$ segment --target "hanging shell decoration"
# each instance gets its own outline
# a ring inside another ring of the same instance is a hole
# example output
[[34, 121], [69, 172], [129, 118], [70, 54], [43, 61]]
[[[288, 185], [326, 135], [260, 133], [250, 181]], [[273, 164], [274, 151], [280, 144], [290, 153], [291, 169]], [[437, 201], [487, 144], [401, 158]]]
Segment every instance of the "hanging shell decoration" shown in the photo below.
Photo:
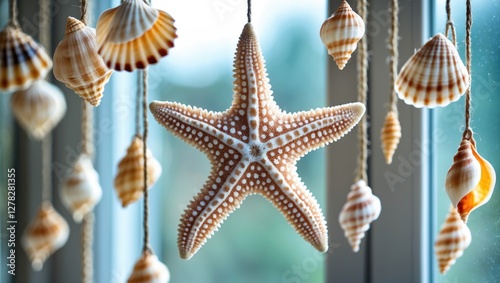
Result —
[[44, 78], [52, 66], [52, 62], [50, 58], [43, 47], [35, 42], [30, 36], [24, 33], [18, 28], [9, 25], [0, 32], [0, 91], [13, 91], [25, 89], [35, 81]]
[[64, 218], [55, 211], [51, 203], [47, 202], [44, 202], [41, 207], [36, 216], [28, 225], [22, 237], [21, 241], [22, 245], [28, 256], [32, 264], [33, 270], [41, 270], [45, 261], [49, 256], [66, 243], [69, 235], [69, 227]]
[[145, 69], [148, 65], [157, 63], [160, 59], [168, 54], [169, 49], [174, 46], [174, 40], [177, 36], [176, 29], [173, 24], [175, 20], [167, 13], [145, 4], [142, 0], [125, 0], [118, 7], [107, 10], [102, 13], [97, 23], [97, 36], [98, 52], [102, 57], [107, 66], [118, 71], [124, 70], [130, 72], [136, 69]]
[[62, 202], [65, 206], [72, 214], [75, 221], [80, 222], [87, 213], [91, 212], [102, 196], [102, 190], [99, 181], [99, 176], [92, 164], [91, 157], [83, 153], [77, 159], [69, 175], [62, 183], [60, 189], [60, 195]]
[[54, 67], [53, 71], [56, 79], [66, 84], [66, 86], [76, 92], [82, 98], [94, 106], [99, 106], [103, 94], [105, 85], [109, 80], [113, 70], [108, 69], [97, 52], [97, 47], [95, 29], [88, 27], [78, 20], [72, 17], [68, 17], [66, 28], [65, 36], [56, 49], [54, 55]]
[[354, 252], [359, 251], [359, 246], [365, 235], [365, 232], [370, 228], [370, 224], [379, 217], [381, 210], [381, 204], [379, 198], [372, 194], [371, 188], [367, 186], [364, 180], [359, 180], [352, 186], [347, 198], [347, 202], [345, 203], [339, 216], [339, 221], [341, 226], [344, 231], [344, 234], [348, 240]]
[[386, 116], [384, 125], [381, 131], [381, 142], [382, 148], [385, 158], [387, 164], [391, 164], [393, 156], [396, 150], [402, 135], [401, 132], [401, 128], [400, 123], [398, 117], [398, 113], [395, 111], [389, 111]]
[[320, 36], [323, 43], [326, 47], [329, 55], [333, 57], [339, 69], [342, 70], [345, 66], [353, 53], [357, 47], [357, 43], [363, 36], [365, 32], [365, 25], [362, 18], [356, 13], [352, 9], [346, 0], [344, 0], [335, 13], [322, 24], [320, 31]]
[[48, 133], [58, 124], [63, 117], [66, 111], [66, 103], [63, 94], [60, 89], [44, 80], [38, 80], [25, 90], [14, 92], [11, 98], [11, 105], [14, 116], [27, 133], [37, 140], [41, 140]]
[[[125, 206], [137, 200], [143, 195], [144, 183], [144, 166], [143, 141], [141, 137], [135, 136], [132, 141], [131, 145], [128, 147], [126, 155], [118, 164], [118, 172], [114, 181], [115, 190], [124, 208]], [[162, 171], [162, 168], [160, 164], [154, 157], [148, 147], [146, 152], [148, 169], [148, 190], [155, 183], [160, 176]]]
[[454, 207], [451, 207], [450, 212], [446, 220], [442, 226], [435, 243], [435, 252], [438, 262], [440, 271], [442, 274], [446, 273], [451, 266], [455, 263], [458, 258], [462, 256], [464, 251], [471, 243], [471, 232], [467, 226], [460, 218], [460, 216]]
[[419, 108], [424, 107], [433, 108], [437, 106], [445, 106], [452, 102], [456, 101], [464, 94], [470, 83], [469, 74], [452, 42], [447, 39], [443, 34], [438, 33], [422, 47], [405, 63], [397, 77], [395, 84], [395, 90], [400, 98], [408, 104]]
[[478, 207], [488, 202], [493, 192], [496, 180], [496, 174], [494, 169], [489, 162], [480, 156], [477, 152], [474, 140], [463, 138], [457, 153], [454, 157], [453, 163], [448, 172], [446, 179], [446, 191], [454, 207], [456, 207], [463, 221], [466, 222], [469, 214]]
[[128, 279], [126, 283], [165, 283], [169, 282], [170, 278], [170, 274], [168, 269], [163, 263], [158, 260], [157, 256], [147, 251], [145, 251], [135, 265], [132, 273]]

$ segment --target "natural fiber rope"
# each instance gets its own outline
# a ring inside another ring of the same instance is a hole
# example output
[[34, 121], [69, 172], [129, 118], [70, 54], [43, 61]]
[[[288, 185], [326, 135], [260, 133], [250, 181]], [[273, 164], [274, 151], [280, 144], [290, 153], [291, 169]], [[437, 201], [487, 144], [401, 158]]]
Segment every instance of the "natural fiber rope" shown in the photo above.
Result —
[[451, 9], [450, 0], [447, 0], [446, 3], [446, 9], [447, 19], [445, 35], [447, 38], [449, 35], [450, 30], [452, 34], [452, 41], [456, 48], [457, 44], [456, 39], [456, 32], [455, 27], [451, 18]]
[[251, 21], [251, 0], [248, 0], [247, 3], [247, 15], [248, 23], [252, 22]]
[[48, 132], [42, 141], [42, 202], [47, 202], [45, 201], [51, 202], [52, 194], [51, 165], [52, 145], [52, 133]]
[[470, 127], [471, 114], [470, 111], [472, 97], [471, 96], [472, 74], [471, 61], [472, 57], [471, 46], [471, 38], [472, 16], [471, 1], [467, 0], [466, 3], [466, 46], [466, 65], [469, 76], [469, 85], [466, 91], [465, 104], [465, 130], [463, 134], [463, 138], [470, 140], [472, 137], [472, 130]]
[[93, 146], [93, 142], [92, 138], [93, 134], [93, 112], [91, 106], [84, 100], [82, 100], [82, 125], [81, 129], [82, 135], [82, 153], [86, 154], [92, 157], [94, 149]]
[[389, 36], [390, 52], [390, 84], [391, 88], [390, 105], [390, 110], [398, 113], [397, 104], [397, 95], [394, 86], [397, 74], [398, 62], [399, 56], [398, 49], [399, 19], [398, 21], [399, 5], [399, 0], [391, 0], [391, 27]]
[[142, 83], [143, 87], [143, 99], [142, 103], [143, 107], [143, 152], [144, 160], [143, 158], [144, 174], [143, 178], [144, 180], [144, 186], [143, 190], [144, 194], [144, 237], [143, 252], [148, 252], [152, 253], [152, 250], [150, 246], [148, 217], [149, 219], [149, 210], [148, 187], [148, 176], [147, 157], [146, 153], [147, 153], [148, 124], [147, 113], [147, 103], [148, 81], [148, 73], [147, 69], [142, 71], [143, 75], [143, 79]]
[[82, 222], [81, 233], [81, 259], [82, 265], [81, 269], [82, 283], [93, 283], [93, 253], [92, 249], [93, 239], [94, 215], [93, 211], [89, 213], [85, 215]]
[[51, 52], [51, 28], [50, 5], [50, 0], [39, 0], [40, 13], [39, 24], [39, 35], [38, 39], [42, 46], [44, 46], [48, 53], [50, 54]]
[[[358, 42], [357, 68], [358, 70], [358, 101], [366, 105], [367, 103], [367, 91], [368, 93], [367, 75], [368, 65], [366, 35]], [[355, 181], [362, 179], [367, 181], [367, 165], [368, 149], [367, 124], [366, 113], [360, 121], [358, 128], [359, 151], [358, 170], [358, 175]], [[358, 0], [357, 5], [358, 13], [365, 23], [367, 19], [367, 7], [366, 0]]]
[[89, 16], [88, 9], [88, 1], [86, 0], [81, 0], [81, 22], [86, 25], [87, 25], [88, 20]]
[[19, 28], [19, 24], [17, 19], [18, 15], [17, 0], [9, 0], [9, 13], [10, 11], [9, 20], [9, 25], [10, 25], [16, 28]]
[[139, 71], [137, 74], [137, 86], [136, 103], [136, 107], [135, 112], [136, 110], [135, 123], [135, 135], [139, 137], [141, 136], [140, 129], [140, 122], [141, 115], [140, 117], [141, 109], [141, 103], [142, 91], [141, 87], [142, 83], [142, 77]]

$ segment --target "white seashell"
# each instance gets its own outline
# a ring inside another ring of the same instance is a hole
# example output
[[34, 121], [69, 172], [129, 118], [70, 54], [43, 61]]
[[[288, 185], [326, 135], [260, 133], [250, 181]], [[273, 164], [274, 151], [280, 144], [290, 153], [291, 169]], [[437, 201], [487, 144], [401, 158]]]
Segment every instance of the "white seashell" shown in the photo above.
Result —
[[142, 254], [141, 258], [137, 261], [131, 274], [126, 283], [165, 283], [169, 282], [170, 278], [170, 273], [167, 267], [163, 263], [158, 260], [157, 256], [146, 251]]
[[389, 111], [386, 116], [384, 125], [381, 131], [381, 142], [382, 148], [385, 158], [387, 164], [391, 164], [394, 153], [396, 150], [402, 135], [401, 132], [401, 128], [397, 112], [393, 111]]

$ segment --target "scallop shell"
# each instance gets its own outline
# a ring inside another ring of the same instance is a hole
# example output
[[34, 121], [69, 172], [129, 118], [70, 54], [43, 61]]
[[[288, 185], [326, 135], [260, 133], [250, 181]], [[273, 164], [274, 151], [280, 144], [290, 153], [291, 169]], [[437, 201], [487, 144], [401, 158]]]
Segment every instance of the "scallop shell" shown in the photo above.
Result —
[[344, 0], [335, 13], [322, 24], [320, 31], [320, 36], [323, 43], [327, 48], [328, 54], [332, 56], [340, 70], [344, 68], [357, 46], [358, 41], [362, 38], [365, 32], [365, 25], [362, 18], [352, 10], [349, 4]]
[[158, 260], [157, 256], [146, 251], [142, 254], [141, 258], [137, 261], [135, 265], [132, 273], [128, 279], [126, 283], [165, 283], [169, 282], [170, 278], [170, 273], [167, 267], [163, 263]]
[[[144, 187], [144, 168], [143, 141], [140, 137], [135, 136], [127, 150], [125, 157], [119, 162], [117, 174], [114, 181], [115, 190], [124, 207], [140, 198], [142, 196]], [[157, 181], [161, 174], [162, 168], [160, 164], [153, 156], [148, 147], [146, 152], [148, 168], [148, 189]]]
[[463, 255], [463, 251], [471, 244], [471, 232], [467, 226], [460, 218], [459, 214], [454, 207], [452, 207], [446, 220], [443, 224], [435, 242], [435, 253], [438, 261], [440, 272], [443, 274], [455, 263], [457, 259]]
[[424, 107], [433, 108], [437, 106], [445, 106], [452, 102], [456, 101], [464, 94], [470, 83], [469, 78], [469, 74], [460, 57], [454, 45], [443, 34], [438, 33], [422, 47], [405, 63], [396, 79], [395, 85], [395, 89], [400, 99], [404, 100], [408, 104], [417, 107]]
[[66, 243], [69, 235], [69, 227], [64, 218], [55, 211], [51, 203], [45, 201], [42, 205], [36, 216], [28, 225], [22, 237], [21, 241], [23, 247], [32, 263], [33, 270], [41, 270], [45, 261], [49, 256]]
[[65, 36], [56, 49], [54, 55], [54, 67], [53, 71], [56, 79], [66, 84], [66, 86], [74, 91], [81, 97], [94, 106], [98, 106], [103, 95], [105, 85], [109, 80], [113, 70], [108, 69], [97, 52], [97, 47], [95, 29], [86, 26], [80, 21], [72, 17], [68, 17]]
[[52, 62], [50, 58], [43, 47], [35, 42], [30, 36], [22, 32], [19, 28], [8, 26], [0, 32], [0, 91], [13, 91], [25, 89], [35, 81], [44, 78], [52, 66]]
[[14, 116], [23, 128], [35, 139], [40, 140], [58, 124], [66, 112], [66, 104], [63, 93], [55, 86], [42, 79], [33, 83], [28, 89], [15, 92], [11, 98], [11, 105]]
[[359, 251], [359, 246], [363, 237], [364, 237], [366, 231], [370, 228], [370, 224], [379, 217], [381, 210], [381, 204], [379, 198], [372, 194], [371, 188], [367, 186], [364, 180], [360, 180], [351, 186], [351, 190], [348, 195], [346, 204], [345, 203], [339, 216], [339, 221], [341, 226], [344, 231], [344, 234], [348, 240], [354, 252]]
[[391, 164], [394, 153], [396, 150], [402, 135], [401, 132], [401, 128], [397, 112], [393, 111], [389, 111], [386, 116], [384, 125], [381, 131], [381, 142], [382, 148], [385, 158], [387, 164]]
[[174, 46], [173, 40], [177, 37], [174, 25], [174, 19], [167, 13], [149, 6], [141, 0], [125, 0], [118, 7], [111, 9], [105, 11], [100, 17], [97, 24], [97, 34], [98, 52], [102, 57], [107, 66], [118, 71], [124, 70], [129, 72], [137, 69], [144, 69], [150, 64], [157, 63], [160, 59], [168, 54], [169, 49]]
[[61, 184], [60, 191], [60, 195], [62, 202], [65, 206], [72, 214], [75, 221], [80, 222], [86, 214], [92, 211], [94, 207], [99, 201], [102, 195], [102, 190], [99, 181], [99, 177], [92, 164], [90, 156], [83, 154], [78, 157], [78, 158], [73, 166], [72, 170], [66, 179]]

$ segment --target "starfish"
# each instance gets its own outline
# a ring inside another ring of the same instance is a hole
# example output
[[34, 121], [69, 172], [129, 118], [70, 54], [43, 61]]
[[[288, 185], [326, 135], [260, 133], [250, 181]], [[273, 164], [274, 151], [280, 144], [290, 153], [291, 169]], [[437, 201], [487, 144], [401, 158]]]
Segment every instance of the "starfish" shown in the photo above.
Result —
[[156, 120], [175, 135], [206, 154], [211, 162], [211, 172], [201, 192], [196, 195], [182, 215], [178, 231], [178, 245], [181, 258], [188, 259], [192, 257], [220, 226], [230, 213], [240, 206], [244, 199], [250, 194], [261, 194], [275, 206], [302, 237], [318, 250], [324, 253], [328, 248], [328, 239], [326, 223], [322, 212], [315, 198], [302, 182], [296, 171], [296, 162], [307, 153], [338, 139], [351, 130], [358, 122], [366, 110], [362, 102], [295, 113], [287, 113], [281, 110], [274, 101], [262, 54], [251, 24], [246, 23], [238, 42], [234, 63], [234, 99], [231, 107], [223, 112], [214, 112], [173, 102], [161, 102], [155, 101], [150, 104], [150, 109]]

